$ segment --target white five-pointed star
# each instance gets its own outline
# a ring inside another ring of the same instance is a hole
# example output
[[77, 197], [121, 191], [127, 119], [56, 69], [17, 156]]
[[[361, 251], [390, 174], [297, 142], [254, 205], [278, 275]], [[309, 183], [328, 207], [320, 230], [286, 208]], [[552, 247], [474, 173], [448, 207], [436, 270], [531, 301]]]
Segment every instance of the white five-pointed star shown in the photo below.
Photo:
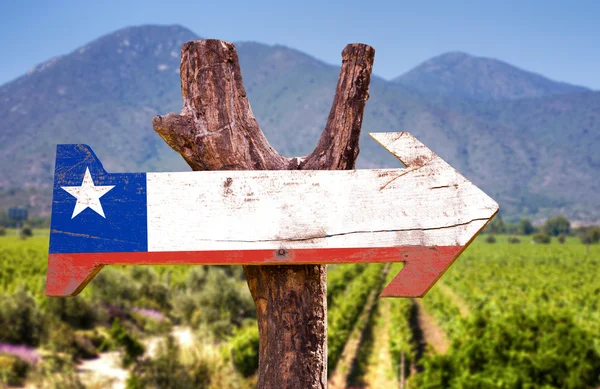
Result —
[[88, 167], [86, 170], [81, 186], [76, 186], [60, 187], [64, 190], [76, 198], [78, 198], [72, 215], [72, 219], [88, 207], [106, 219], [102, 206], [100, 202], [100, 198], [115, 186], [95, 186]]

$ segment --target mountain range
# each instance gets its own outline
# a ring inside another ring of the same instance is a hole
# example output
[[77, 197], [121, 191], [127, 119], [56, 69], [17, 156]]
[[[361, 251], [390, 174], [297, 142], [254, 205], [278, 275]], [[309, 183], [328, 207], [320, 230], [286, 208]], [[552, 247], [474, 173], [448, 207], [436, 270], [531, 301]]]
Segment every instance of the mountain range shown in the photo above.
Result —
[[[409, 131], [498, 202], [504, 215], [541, 218], [560, 213], [577, 220], [600, 221], [600, 92], [551, 80], [497, 60], [453, 52], [434, 57], [391, 81], [373, 75], [363, 123], [363, 131], [357, 168], [398, 167], [400, 163], [367, 136], [367, 132]], [[37, 66], [24, 75], [0, 87], [0, 210], [10, 205], [28, 206], [32, 214], [49, 215], [55, 144], [60, 143], [85, 143], [92, 147], [108, 172], [161, 171], [190, 170], [182, 158], [170, 149], [152, 129], [151, 120], [154, 115], [180, 111], [182, 104], [179, 75], [180, 49], [186, 41], [203, 39], [182, 26], [140, 26], [126, 28], [106, 35], [68, 54], [51, 59]], [[337, 82], [339, 65], [330, 65], [289, 47], [251, 42], [236, 42], [245, 86], [254, 114], [272, 146], [285, 156], [305, 156], [314, 148], [326, 121]]]

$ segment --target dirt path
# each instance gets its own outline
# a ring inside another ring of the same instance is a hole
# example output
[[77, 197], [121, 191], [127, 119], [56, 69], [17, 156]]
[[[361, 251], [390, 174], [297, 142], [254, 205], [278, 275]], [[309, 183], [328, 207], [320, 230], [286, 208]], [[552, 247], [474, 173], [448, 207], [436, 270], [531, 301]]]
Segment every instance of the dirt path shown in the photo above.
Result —
[[429, 314], [424, 307], [424, 305], [420, 299], [415, 299], [417, 310], [416, 323], [422, 334], [422, 341], [431, 346], [437, 354], [446, 354], [450, 344], [444, 332], [435, 321], [434, 317]]
[[77, 372], [82, 383], [89, 387], [100, 387], [110, 389], [124, 389], [127, 378], [129, 374], [129, 371], [121, 367], [121, 353], [117, 351], [102, 352], [97, 359], [89, 360], [85, 360], [77, 367]]
[[[329, 389], [346, 389], [350, 372], [357, 355], [364, 331], [368, 323], [380, 291], [379, 289], [375, 289], [369, 296], [366, 303], [363, 311], [360, 315], [352, 332], [345, 346], [339, 361], [335, 370], [328, 382]], [[387, 264], [382, 273], [382, 280], [384, 280], [390, 268], [390, 264]]]
[[389, 332], [391, 316], [390, 309], [390, 301], [387, 299], [380, 299], [378, 306], [378, 316], [375, 324], [374, 331], [375, 336], [373, 346], [373, 350], [368, 362], [364, 379], [367, 384], [366, 388], [371, 389], [390, 388], [394, 388], [398, 385], [395, 369], [391, 362], [391, 356], [389, 350]]
[[[124, 389], [129, 372], [128, 370], [121, 367], [121, 353], [118, 351], [102, 352], [97, 359], [89, 360], [84, 360], [78, 367], [77, 371], [81, 380], [86, 386], [93, 387], [111, 389]], [[171, 334], [183, 349], [188, 349], [194, 344], [195, 340], [192, 330], [188, 327], [179, 327], [177, 326], [172, 329]], [[154, 336], [141, 340], [146, 349], [145, 355], [154, 357], [158, 349], [158, 345], [164, 340], [164, 336]]]

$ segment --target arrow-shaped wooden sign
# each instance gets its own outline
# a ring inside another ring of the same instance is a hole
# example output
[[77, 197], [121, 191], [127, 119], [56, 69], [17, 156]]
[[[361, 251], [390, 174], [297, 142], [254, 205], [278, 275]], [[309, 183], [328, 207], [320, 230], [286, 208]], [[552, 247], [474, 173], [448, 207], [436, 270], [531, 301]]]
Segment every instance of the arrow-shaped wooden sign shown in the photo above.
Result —
[[91, 149], [85, 145], [58, 145], [55, 172], [46, 294], [54, 296], [77, 295], [104, 265], [148, 265], [183, 264], [228, 265], [327, 264], [366, 262], [406, 262], [403, 270], [382, 292], [382, 296], [422, 297], [498, 211], [498, 204], [407, 132], [369, 134], [408, 167], [401, 169], [314, 171], [209, 171], [170, 173], [107, 173]]

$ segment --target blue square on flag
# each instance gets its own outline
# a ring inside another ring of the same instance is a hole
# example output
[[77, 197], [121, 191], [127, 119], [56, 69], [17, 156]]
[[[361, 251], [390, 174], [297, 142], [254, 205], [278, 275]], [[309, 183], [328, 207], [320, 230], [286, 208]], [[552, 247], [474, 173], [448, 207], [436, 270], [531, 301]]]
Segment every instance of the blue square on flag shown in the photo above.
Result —
[[57, 145], [57, 155], [54, 181], [50, 239], [50, 253], [142, 252], [147, 250], [147, 212], [146, 173], [109, 174], [103, 169], [102, 165], [91, 149], [85, 145]]

